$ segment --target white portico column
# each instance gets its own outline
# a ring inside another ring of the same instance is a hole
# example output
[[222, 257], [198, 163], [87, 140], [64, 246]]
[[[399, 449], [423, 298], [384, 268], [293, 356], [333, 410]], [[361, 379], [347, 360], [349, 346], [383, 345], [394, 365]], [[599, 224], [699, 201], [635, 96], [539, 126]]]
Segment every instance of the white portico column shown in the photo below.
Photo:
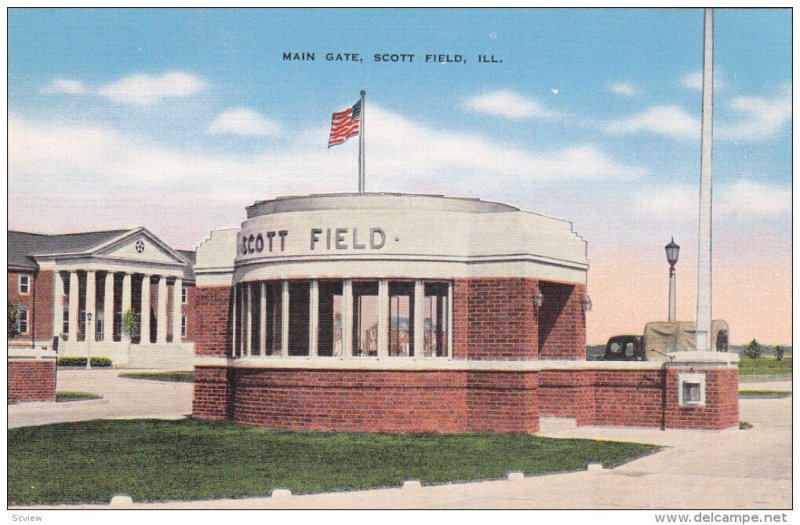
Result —
[[242, 355], [250, 356], [252, 353], [253, 327], [253, 303], [252, 299], [253, 291], [253, 287], [252, 283], [245, 283], [246, 295], [246, 328], [244, 332], [245, 336], [245, 348]]
[[53, 336], [59, 337], [63, 329], [63, 295], [64, 289], [60, 271], [56, 270], [54, 273], [54, 291], [53, 314]]
[[388, 314], [389, 306], [389, 288], [387, 279], [381, 279], [379, 282], [378, 309], [377, 322], [378, 332], [377, 336], [378, 354], [379, 359], [388, 357], [388, 344], [389, 322]]
[[289, 286], [288, 280], [284, 280], [281, 282], [282, 286], [282, 294], [281, 299], [282, 303], [281, 312], [281, 354], [284, 358], [289, 355], [289, 309], [290, 305]]
[[267, 327], [266, 304], [266, 282], [262, 281], [260, 284], [260, 315], [259, 326], [260, 330], [259, 345], [259, 355], [264, 356], [266, 355], [266, 343]]
[[106, 273], [104, 287], [104, 304], [103, 311], [104, 315], [103, 326], [103, 340], [106, 342], [113, 342], [114, 310], [114, 273], [110, 271]]
[[319, 281], [315, 279], [310, 282], [309, 316], [309, 355], [315, 358], [318, 354], [318, 338], [319, 316]]
[[68, 315], [68, 322], [69, 326], [68, 341], [77, 343], [79, 306], [79, 281], [77, 271], [70, 271], [69, 290]]
[[166, 344], [167, 328], [167, 287], [166, 276], [160, 275], [158, 276], [157, 291], [157, 328], [156, 344]]
[[173, 286], [172, 331], [172, 339], [173, 343], [180, 343], [181, 339], [182, 309], [181, 305], [182, 291], [182, 278], [176, 277]]
[[353, 313], [353, 304], [352, 279], [343, 279], [343, 286], [342, 309], [343, 310], [342, 329], [342, 353], [341, 357], [346, 359], [352, 356], [353, 348], [352, 349]]
[[142, 277], [141, 294], [141, 304], [140, 327], [140, 344], [150, 344], [150, 275], [146, 274]]
[[414, 348], [413, 355], [417, 358], [424, 357], [424, 331], [425, 313], [424, 282], [421, 280], [416, 280], [414, 290], [414, 308], [413, 312], [414, 340]]
[[85, 310], [86, 314], [85, 319], [85, 341], [90, 342], [95, 341], [95, 336], [96, 332], [95, 328], [96, 314], [96, 301], [95, 297], [96, 293], [96, 288], [95, 271], [90, 270], [86, 272], [86, 299]]

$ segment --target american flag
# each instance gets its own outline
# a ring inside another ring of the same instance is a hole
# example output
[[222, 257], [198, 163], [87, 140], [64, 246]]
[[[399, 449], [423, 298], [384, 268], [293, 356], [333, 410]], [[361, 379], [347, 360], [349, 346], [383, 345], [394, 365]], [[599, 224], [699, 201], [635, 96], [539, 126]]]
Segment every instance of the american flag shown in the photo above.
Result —
[[333, 113], [328, 148], [341, 144], [351, 137], [359, 135], [362, 112], [362, 101], [360, 100], [351, 107], [343, 111]]

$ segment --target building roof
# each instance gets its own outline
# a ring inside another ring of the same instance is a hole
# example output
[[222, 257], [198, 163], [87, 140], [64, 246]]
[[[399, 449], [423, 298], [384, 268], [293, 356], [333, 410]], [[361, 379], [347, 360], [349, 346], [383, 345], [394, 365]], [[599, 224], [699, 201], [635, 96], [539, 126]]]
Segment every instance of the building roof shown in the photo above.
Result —
[[187, 259], [191, 263], [189, 267], [185, 270], [185, 278], [192, 280], [195, 280], [194, 267], [196, 260], [196, 252], [189, 250], [175, 250]]
[[261, 200], [246, 208], [248, 218], [279, 213], [309, 211], [336, 210], [398, 210], [410, 213], [416, 210], [432, 210], [468, 213], [498, 213], [519, 212], [519, 208], [498, 202], [486, 201], [475, 198], [445, 196], [441, 195], [392, 193], [382, 192], [378, 193], [338, 193], [280, 197], [270, 200]]
[[[108, 242], [127, 233], [132, 232], [138, 228], [124, 230], [113, 230], [50, 235], [17, 231], [8, 231], [7, 246], [7, 265], [9, 269], [38, 270], [38, 265], [35, 260], [36, 255], [57, 255], [90, 252]], [[186, 250], [174, 250], [189, 261], [190, 265], [185, 271], [185, 278], [191, 280], [195, 278], [193, 267], [196, 260], [196, 255], [194, 251]]]
[[32, 269], [39, 268], [32, 256], [43, 254], [50, 254], [54, 255], [86, 252], [125, 233], [130, 230], [110, 230], [108, 231], [86, 232], [50, 235], [15, 231], [8, 231], [7, 248], [8, 248], [7, 263], [9, 267]]

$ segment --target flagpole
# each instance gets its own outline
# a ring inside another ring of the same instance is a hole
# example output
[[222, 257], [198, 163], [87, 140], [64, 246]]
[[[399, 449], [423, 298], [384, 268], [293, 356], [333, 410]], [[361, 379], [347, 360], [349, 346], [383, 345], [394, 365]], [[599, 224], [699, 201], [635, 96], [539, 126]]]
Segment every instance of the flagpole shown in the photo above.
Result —
[[714, 351], [710, 343], [712, 316], [712, 178], [713, 114], [713, 10], [706, 7], [704, 29], [704, 51], [702, 104], [701, 167], [699, 209], [698, 260], [697, 278], [696, 345], [697, 351]]
[[365, 189], [365, 167], [364, 148], [365, 140], [364, 142], [365, 134], [365, 90], [360, 90], [361, 100], [361, 120], [359, 132], [359, 162], [358, 166], [359, 172], [359, 193], [364, 193]]

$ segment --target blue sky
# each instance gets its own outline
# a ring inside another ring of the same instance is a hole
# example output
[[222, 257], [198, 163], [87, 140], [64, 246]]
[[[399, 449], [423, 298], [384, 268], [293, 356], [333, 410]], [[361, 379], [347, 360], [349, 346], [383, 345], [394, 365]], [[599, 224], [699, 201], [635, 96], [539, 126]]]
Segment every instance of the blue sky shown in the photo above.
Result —
[[[71, 231], [143, 224], [170, 243], [191, 249], [211, 228], [238, 224], [252, 201], [288, 194], [355, 190], [357, 141], [326, 150], [329, 115], [354, 103], [361, 88], [367, 91], [367, 190], [465, 194], [504, 202], [571, 220], [590, 246], [590, 287], [598, 290], [598, 325], [616, 329], [610, 310], [621, 297], [609, 288], [620, 257], [640, 261], [642, 294], [663, 272], [663, 246], [673, 234], [683, 249], [686, 314], [691, 307], [691, 280], [696, 226], [703, 12], [694, 9], [375, 10], [98, 10], [12, 9], [8, 11], [9, 223], [12, 228], [40, 231]], [[784, 279], [767, 292], [753, 286], [758, 304], [779, 303], [769, 308], [781, 323], [764, 326], [762, 314], [738, 320], [750, 330], [790, 337], [787, 307], [791, 257], [791, 10], [740, 10], [716, 9], [715, 14], [715, 259], [724, 290], [744, 292], [734, 267], [774, 268]], [[414, 63], [374, 63], [374, 53], [414, 53]], [[467, 64], [424, 63], [427, 53], [462, 54]], [[327, 62], [325, 53], [359, 52], [363, 63]], [[283, 62], [282, 52], [316, 52], [315, 62]], [[659, 318], [661, 296], [642, 315]], [[478, 54], [493, 55], [503, 63], [477, 64]]]

